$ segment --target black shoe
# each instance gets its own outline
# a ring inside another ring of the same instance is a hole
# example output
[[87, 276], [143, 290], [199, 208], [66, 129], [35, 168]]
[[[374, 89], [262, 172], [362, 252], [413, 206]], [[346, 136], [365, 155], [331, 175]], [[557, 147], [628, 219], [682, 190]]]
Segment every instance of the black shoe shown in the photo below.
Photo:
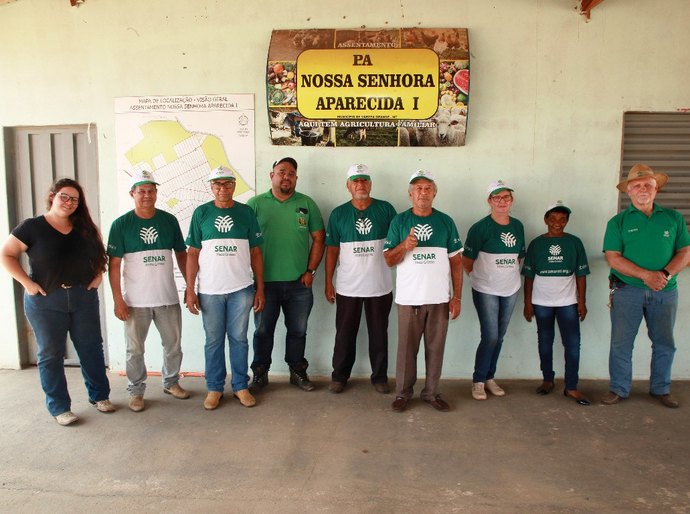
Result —
[[269, 381], [268, 376], [268, 369], [263, 366], [258, 366], [253, 369], [254, 375], [251, 383], [249, 386], [250, 389], [261, 389], [268, 385]]
[[306, 370], [306, 366], [303, 365], [298, 367], [290, 367], [290, 383], [297, 386], [304, 391], [313, 391], [315, 387], [308, 377]]

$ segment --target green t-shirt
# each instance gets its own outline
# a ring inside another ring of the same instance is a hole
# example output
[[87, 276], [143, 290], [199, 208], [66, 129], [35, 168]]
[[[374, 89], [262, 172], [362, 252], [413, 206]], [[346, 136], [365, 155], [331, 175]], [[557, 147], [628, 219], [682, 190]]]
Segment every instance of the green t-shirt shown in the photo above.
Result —
[[[671, 260], [677, 251], [690, 245], [690, 236], [682, 215], [676, 210], [664, 208], [654, 203], [652, 214], [648, 217], [632, 205], [612, 218], [607, 225], [603, 245], [603, 251], [613, 251], [620, 252], [624, 258], [645, 269], [655, 271], [662, 270]], [[611, 270], [611, 274], [626, 284], [641, 288], [646, 288], [643, 281], [635, 277], [627, 276], [615, 270]], [[674, 290], [677, 286], [675, 274], [669, 281], [665, 290]]]
[[383, 247], [390, 224], [397, 212], [388, 201], [372, 199], [372, 203], [363, 211], [356, 209], [350, 201], [335, 208], [329, 218], [326, 236], [326, 246], [339, 247], [338, 264], [335, 287], [338, 294], [353, 297], [375, 297], [390, 293], [392, 289], [391, 269], [386, 265], [383, 255]]
[[542, 235], [533, 240], [528, 247], [522, 272], [525, 277], [534, 279], [532, 294], [532, 304], [554, 307], [571, 305], [577, 303], [577, 297], [576, 276], [584, 276], [590, 273], [587, 258], [583, 244], [579, 238], [570, 234], [565, 234], [561, 237], [548, 237]]
[[511, 217], [507, 225], [502, 225], [494, 221], [489, 215], [475, 223], [470, 229], [465, 243], [464, 256], [474, 260], [473, 269], [470, 278], [473, 289], [482, 293], [506, 297], [511, 295], [518, 291], [521, 285], [520, 272], [520, 259], [525, 255], [525, 241], [523, 224], [518, 220]]
[[254, 210], [263, 234], [264, 241], [262, 247], [264, 266], [264, 282], [281, 281], [295, 281], [307, 270], [311, 233], [324, 230], [324, 223], [318, 207], [314, 201], [306, 195], [296, 192], [289, 198], [283, 202], [274, 197], [271, 190], [248, 200], [247, 205]]
[[392, 220], [384, 246], [384, 251], [395, 248], [409, 235], [412, 227], [418, 240], [417, 247], [406, 254], [403, 260], [396, 268], [396, 291], [395, 302], [400, 305], [420, 305], [445, 303], [449, 301], [451, 292], [450, 258], [462, 251], [463, 247], [454, 221], [446, 214], [433, 209], [431, 215], [423, 217], [414, 214], [411, 208], [399, 214]]
[[186, 248], [178, 221], [172, 214], [156, 209], [154, 216], [148, 219], [138, 217], [133, 210], [121, 216], [114, 221], [111, 227], [108, 240], [108, 256], [123, 258], [123, 296], [127, 304], [132, 307], [153, 307], [178, 304], [179, 299], [174, 278], [173, 252], [184, 252]]
[[262, 241], [261, 229], [252, 210], [246, 205], [235, 201], [231, 208], [219, 208], [211, 201], [196, 208], [192, 216], [186, 242], [191, 247], [199, 249], [198, 291], [203, 294], [228, 294], [245, 288], [253, 283], [250, 249], [260, 245]]

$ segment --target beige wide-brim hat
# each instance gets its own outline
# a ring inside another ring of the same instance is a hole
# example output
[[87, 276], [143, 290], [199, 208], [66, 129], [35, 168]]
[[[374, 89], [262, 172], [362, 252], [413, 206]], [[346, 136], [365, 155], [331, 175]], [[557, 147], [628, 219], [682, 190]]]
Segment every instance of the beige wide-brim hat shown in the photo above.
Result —
[[627, 186], [630, 181], [648, 177], [651, 177], [655, 179], [657, 183], [657, 189], [660, 190], [667, 182], [669, 178], [667, 174], [654, 172], [650, 167], [645, 164], [635, 164], [630, 170], [626, 180], [622, 181], [616, 186], [619, 191], [626, 192]]

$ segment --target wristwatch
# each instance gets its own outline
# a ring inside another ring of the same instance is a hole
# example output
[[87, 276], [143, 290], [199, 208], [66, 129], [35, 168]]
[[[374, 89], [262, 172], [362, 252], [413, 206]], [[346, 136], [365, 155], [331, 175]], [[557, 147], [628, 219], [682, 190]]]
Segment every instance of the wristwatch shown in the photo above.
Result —
[[311, 273], [312, 277], [313, 276], [316, 274], [316, 270], [308, 268], [307, 267], [306, 272]]
[[660, 271], [667, 277], [665, 278], [670, 278], [671, 274], [668, 270], [664, 268]]

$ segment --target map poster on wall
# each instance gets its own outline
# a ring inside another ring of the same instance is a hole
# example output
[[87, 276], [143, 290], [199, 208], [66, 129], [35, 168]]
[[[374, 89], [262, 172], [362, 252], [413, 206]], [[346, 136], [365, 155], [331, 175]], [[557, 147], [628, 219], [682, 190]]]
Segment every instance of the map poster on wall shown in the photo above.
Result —
[[121, 214], [133, 209], [133, 201], [129, 195], [131, 174], [138, 169], [150, 170], [159, 184], [156, 207], [174, 214], [179, 221], [184, 236], [186, 237], [192, 213], [197, 206], [213, 199], [207, 179], [211, 170], [221, 165], [235, 170], [237, 181], [234, 198], [243, 202], [255, 193], [254, 96], [250, 94], [200, 95], [124, 97], [115, 99], [116, 142], [116, 162], [118, 173], [118, 206]]
[[270, 42], [265, 80], [271, 139], [274, 145], [337, 147], [342, 146], [461, 146], [465, 144], [469, 101], [470, 65], [468, 31], [463, 28], [401, 28], [397, 29], [330, 29], [274, 30]]

